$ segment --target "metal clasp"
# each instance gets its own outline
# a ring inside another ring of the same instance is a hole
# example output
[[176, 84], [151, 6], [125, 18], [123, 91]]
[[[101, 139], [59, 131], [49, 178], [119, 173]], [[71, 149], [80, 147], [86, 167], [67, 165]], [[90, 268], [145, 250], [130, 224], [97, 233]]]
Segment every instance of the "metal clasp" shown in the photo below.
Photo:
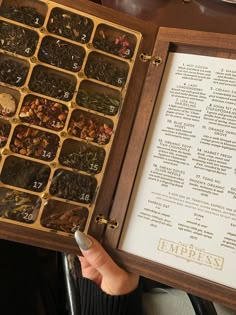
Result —
[[140, 61], [145, 62], [151, 61], [153, 64], [158, 66], [158, 65], [162, 63], [162, 58], [158, 56], [152, 56], [148, 55], [145, 53], [141, 53], [139, 56]]
[[95, 218], [95, 222], [98, 224], [104, 224], [109, 226], [110, 228], [115, 229], [119, 226], [119, 224], [116, 219], [107, 219], [103, 216], [105, 215], [100, 215], [102, 214], [98, 215]]

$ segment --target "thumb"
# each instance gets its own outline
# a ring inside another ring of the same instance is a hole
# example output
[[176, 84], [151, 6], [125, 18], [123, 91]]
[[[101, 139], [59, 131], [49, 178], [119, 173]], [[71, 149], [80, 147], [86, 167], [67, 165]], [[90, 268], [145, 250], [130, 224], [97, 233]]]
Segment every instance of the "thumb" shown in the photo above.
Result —
[[75, 239], [81, 250], [88, 263], [93, 267], [105, 278], [110, 278], [110, 281], [111, 280], [120, 276], [124, 272], [111, 258], [108, 254], [103, 248], [98, 241], [96, 241], [93, 237], [89, 236], [78, 230], [75, 233]]

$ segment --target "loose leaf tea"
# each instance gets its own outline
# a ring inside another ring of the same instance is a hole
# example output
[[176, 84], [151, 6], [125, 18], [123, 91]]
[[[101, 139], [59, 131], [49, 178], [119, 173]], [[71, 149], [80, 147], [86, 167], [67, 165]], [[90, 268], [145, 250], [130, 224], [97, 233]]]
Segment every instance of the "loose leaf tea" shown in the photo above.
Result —
[[73, 77], [70, 78], [65, 76], [57, 71], [48, 71], [47, 68], [40, 66], [36, 66], [33, 71], [29, 85], [29, 86], [32, 91], [47, 95], [58, 99], [67, 101], [72, 99], [75, 88], [75, 81]]
[[3, 82], [11, 85], [18, 86], [22, 86], [25, 82], [28, 72], [28, 68], [26, 65], [15, 59], [13, 59], [3, 58], [4, 55], [0, 54], [0, 82]]
[[38, 34], [35, 32], [15, 25], [1, 21], [0, 22], [0, 49], [6, 50], [11, 52], [25, 56], [31, 56], [34, 54], [38, 40]]
[[6, 184], [26, 189], [33, 191], [39, 192], [43, 191], [48, 181], [50, 173], [50, 169], [49, 166], [39, 163], [24, 159], [13, 156], [9, 156], [5, 161], [0, 177], [0, 180], [5, 184]]
[[36, 219], [39, 209], [41, 205], [41, 201], [39, 197], [31, 195], [27, 193], [9, 189], [1, 187], [0, 190], [0, 217], [18, 221], [26, 223], [33, 223]]
[[55, 230], [61, 231], [69, 233], [73, 233], [78, 227], [82, 231], [84, 230], [88, 215], [88, 209], [84, 207], [71, 204], [62, 203], [62, 202], [54, 200], [48, 200], [44, 208], [43, 214], [41, 220], [42, 226]]
[[39, 98], [33, 95], [27, 95], [25, 98], [19, 114], [21, 121], [58, 131], [64, 128], [65, 123], [68, 113], [68, 108], [64, 105], [54, 101], [48, 100], [45, 98]]
[[83, 62], [85, 54], [85, 50], [81, 47], [72, 44], [62, 40], [47, 36], [43, 40], [39, 51], [38, 58], [42, 61], [57, 67], [61, 68], [75, 72], [79, 71]]
[[115, 86], [122, 87], [125, 85], [128, 73], [128, 66], [124, 64], [125, 68], [121, 66], [120, 67], [114, 64], [112, 60], [108, 60], [107, 58], [99, 56], [98, 54], [90, 54], [85, 68], [85, 73], [88, 78], [92, 78]]
[[50, 187], [50, 193], [55, 196], [87, 204], [91, 203], [94, 197], [97, 185], [97, 181], [96, 178], [89, 176], [75, 173], [61, 169], [57, 169], [55, 173]]
[[93, 46], [96, 48], [120, 57], [125, 58], [130, 58], [133, 56], [134, 50], [131, 44], [130, 43], [128, 38], [126, 34], [123, 34], [114, 38], [114, 35], [110, 35], [111, 33], [111, 29], [109, 32], [106, 30], [100, 29], [96, 34], [96, 35], [93, 41]]
[[54, 8], [51, 13], [47, 26], [48, 31], [54, 34], [56, 34], [67, 38], [73, 40], [83, 43], [87, 43], [90, 39], [93, 28], [93, 22], [89, 18], [66, 11], [59, 8]]
[[68, 133], [85, 140], [95, 142], [102, 145], [107, 144], [110, 140], [113, 130], [113, 123], [111, 120], [103, 118], [99, 116], [80, 111], [75, 110], [72, 115], [69, 125], [68, 129]]
[[0, 119], [0, 147], [4, 147], [5, 146], [8, 139], [8, 138], [10, 131], [11, 127], [10, 123], [2, 119]]
[[87, 89], [80, 89], [78, 92], [77, 96], [76, 101], [78, 105], [101, 113], [109, 115], [116, 115], [119, 109], [120, 104], [120, 100], [118, 100], [104, 93], [99, 93], [95, 91]]
[[28, 6], [24, 6], [12, 5], [11, 6], [4, 8], [0, 10], [0, 14], [5, 17], [11, 20], [14, 20], [27, 25], [35, 27], [39, 27], [43, 25], [44, 19], [44, 17], [38, 12], [36, 8]]
[[11, 150], [15, 153], [17, 153], [31, 157], [37, 158], [43, 160], [50, 161], [54, 159], [59, 145], [59, 138], [57, 135], [40, 130], [28, 127], [24, 125], [19, 125], [15, 128], [10, 145]]
[[105, 149], [101, 148], [80, 142], [74, 140], [68, 139], [63, 144], [60, 156], [59, 157], [59, 162], [63, 165], [75, 169], [81, 170], [92, 174], [96, 174], [100, 172], [102, 168], [105, 157]]

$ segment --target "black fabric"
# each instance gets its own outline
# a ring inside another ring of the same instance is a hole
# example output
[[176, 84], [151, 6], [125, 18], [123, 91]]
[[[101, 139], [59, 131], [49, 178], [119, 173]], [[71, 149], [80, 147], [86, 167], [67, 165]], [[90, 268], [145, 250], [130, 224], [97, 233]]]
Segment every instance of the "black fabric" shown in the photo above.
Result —
[[112, 296], [107, 294], [100, 289], [95, 283], [88, 279], [81, 277], [78, 280], [78, 285], [80, 294], [81, 308], [81, 315], [138, 315], [142, 315], [142, 291], [140, 287], [128, 294], [124, 295], [116, 296]]

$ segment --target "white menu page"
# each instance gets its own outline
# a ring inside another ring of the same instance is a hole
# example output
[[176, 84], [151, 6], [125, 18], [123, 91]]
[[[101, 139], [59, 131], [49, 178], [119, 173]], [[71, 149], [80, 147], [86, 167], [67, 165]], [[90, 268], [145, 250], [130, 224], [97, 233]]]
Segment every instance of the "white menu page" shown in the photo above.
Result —
[[187, 54], [175, 53], [170, 53], [155, 108], [131, 199], [119, 247], [122, 250], [233, 288], [236, 288], [236, 274], [235, 270], [236, 262], [236, 60]]

